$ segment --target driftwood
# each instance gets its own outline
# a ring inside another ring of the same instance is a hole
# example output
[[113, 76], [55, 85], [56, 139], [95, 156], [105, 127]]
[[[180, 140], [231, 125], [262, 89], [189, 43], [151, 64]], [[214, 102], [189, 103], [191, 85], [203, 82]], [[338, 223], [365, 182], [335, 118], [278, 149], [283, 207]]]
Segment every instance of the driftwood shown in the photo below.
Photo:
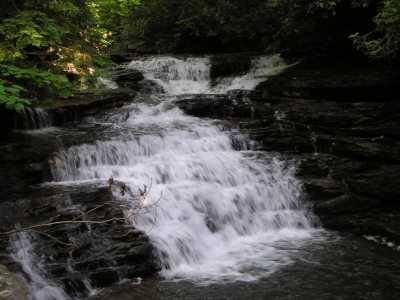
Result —
[[[155, 202], [150, 205], [143, 205], [144, 201], [150, 192], [151, 186], [144, 185], [142, 189], [138, 187], [138, 193], [135, 194], [130, 187], [123, 182], [115, 180], [111, 177], [110, 177], [107, 182], [111, 194], [116, 201], [106, 202], [87, 211], [82, 214], [82, 218], [85, 218], [97, 210], [107, 205], [117, 206], [126, 209], [130, 213], [123, 217], [115, 217], [104, 220], [91, 220], [83, 219], [79, 220], [75, 218], [71, 220], [55, 221], [37, 224], [4, 232], [0, 232], [0, 236], [11, 235], [31, 230], [36, 233], [47, 237], [63, 245], [73, 246], [73, 244], [66, 243], [47, 233], [41, 231], [37, 231], [36, 229], [47, 228], [58, 225], [73, 224], [105, 224], [115, 222], [129, 222], [136, 215], [143, 213], [148, 213], [148, 208], [155, 207], [161, 200], [162, 196]], [[130, 200], [130, 203], [125, 202], [120, 200]]]

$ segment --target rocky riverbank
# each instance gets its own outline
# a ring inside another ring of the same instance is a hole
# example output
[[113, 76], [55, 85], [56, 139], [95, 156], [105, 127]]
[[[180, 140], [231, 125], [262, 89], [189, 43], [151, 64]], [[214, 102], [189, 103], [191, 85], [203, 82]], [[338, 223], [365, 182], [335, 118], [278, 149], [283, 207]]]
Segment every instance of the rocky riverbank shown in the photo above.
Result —
[[[373, 67], [331, 67], [307, 66], [299, 64], [259, 85], [254, 91], [234, 90], [222, 95], [199, 94], [177, 96], [175, 104], [190, 115], [223, 119], [229, 128], [233, 127], [257, 141], [259, 149], [271, 152], [297, 162], [297, 175], [303, 179], [305, 194], [325, 228], [349, 232], [392, 246], [400, 244], [400, 216], [399, 187], [400, 157], [399, 78], [395, 72]], [[120, 130], [130, 130], [112, 126], [113, 110], [127, 103], [145, 100], [151, 92], [162, 93], [162, 88], [154, 82], [144, 79], [140, 72], [123, 68], [115, 70], [114, 80], [120, 85], [117, 89], [91, 94], [80, 94], [68, 102], [62, 101], [43, 108], [51, 119], [51, 125], [63, 125], [44, 134], [19, 131], [12, 131], [0, 141], [0, 185], [1, 191], [0, 210], [4, 212], [0, 220], [1, 232], [12, 231], [17, 223], [21, 227], [47, 223], [62, 222], [54, 226], [45, 226], [26, 235], [10, 235], [0, 241], [0, 264], [6, 265], [11, 272], [26, 274], [28, 282], [31, 278], [25, 269], [21, 273], [21, 266], [29, 260], [40, 261], [47, 273], [38, 275], [51, 278], [51, 284], [62, 287], [70, 296], [86, 297], [95, 289], [111, 286], [125, 280], [141, 281], [136, 277], [153, 277], [158, 271], [159, 263], [153, 253], [153, 247], [146, 235], [134, 229], [126, 218], [126, 205], [115, 198], [105, 182], [87, 183], [76, 185], [38, 185], [43, 182], [55, 180], [51, 172], [61, 151], [75, 145], [91, 144], [110, 139]], [[236, 57], [222, 60], [212, 73], [212, 83], [218, 82], [218, 77], [233, 73]], [[18, 264], [9, 255], [10, 247], [18, 247], [18, 243], [28, 243], [28, 258]], [[111, 110], [109, 115], [99, 122], [91, 122], [89, 117], [102, 115], [104, 110]], [[248, 66], [246, 57], [238, 73], [243, 75]], [[118, 110], [118, 118], [125, 118], [124, 110]], [[8, 126], [14, 126], [15, 119], [9, 119]], [[15, 126], [30, 129], [38, 127], [29, 126]], [[5, 114], [2, 123], [11, 117]], [[41, 253], [43, 258], [37, 257], [35, 253]], [[34, 282], [29, 284], [40, 289]], [[86, 117], [85, 122], [76, 122]], [[130, 117], [133, 111], [125, 113]]]
[[79, 121], [85, 117], [92, 116], [110, 109], [117, 108], [134, 101], [138, 93], [145, 94], [162, 89], [155, 83], [144, 78], [141, 72], [134, 70], [130, 70], [123, 67], [116, 67], [111, 70], [115, 86], [111, 88], [99, 88], [86, 91], [82, 91], [72, 96], [67, 98], [46, 100], [33, 102], [31, 106], [19, 112], [11, 111], [0, 107], [0, 133], [7, 136], [11, 130], [16, 129], [22, 130], [39, 129], [51, 126], [62, 126], [67, 123]]
[[[98, 185], [86, 185], [82, 187], [69, 187], [57, 186], [37, 188], [33, 190], [24, 198], [15, 199], [13, 203], [1, 203], [7, 209], [2, 217], [0, 225], [2, 232], [13, 230], [16, 223], [19, 228], [32, 228], [25, 232], [23, 231], [8, 235], [10, 243], [5, 240], [1, 244], [0, 252], [2, 256], [0, 261], [8, 266], [14, 273], [19, 273], [21, 265], [27, 278], [34, 290], [40, 291], [42, 284], [38, 278], [52, 278], [47, 284], [62, 287], [68, 294], [77, 297], [87, 297], [93, 290], [113, 285], [125, 280], [154, 276], [158, 269], [158, 263], [156, 258], [153, 254], [153, 248], [147, 236], [130, 225], [123, 202], [116, 200], [109, 188]], [[6, 253], [7, 249], [14, 249], [13, 260]], [[36, 270], [38, 264], [45, 269]], [[7, 276], [10, 280], [14, 277]], [[19, 252], [20, 248], [25, 250]]]
[[[67, 136], [63, 129], [78, 126], [80, 120], [105, 111], [117, 108], [134, 100], [136, 94], [154, 86], [139, 77], [131, 78], [135, 72], [126, 73], [118, 72], [115, 78], [121, 86], [117, 89], [100, 91], [96, 93], [83, 93], [68, 99], [42, 106], [36, 113], [32, 108], [32, 115], [23, 114], [15, 115], [4, 113], [2, 120], [6, 126], [16, 129], [40, 129], [42, 118], [49, 118], [44, 125], [51, 126], [65, 126], [31, 132], [22, 130], [7, 131], [0, 141], [1, 156], [0, 161], [0, 209], [2, 213], [0, 220], [0, 263], [8, 267], [0, 270], [0, 296], [13, 294], [19, 290], [12, 285], [23, 281], [12, 274], [23, 274], [30, 287], [29, 294], [38, 292], [48, 284], [53, 288], [61, 287], [65, 292], [75, 297], [86, 297], [94, 291], [118, 283], [157, 275], [159, 263], [153, 252], [153, 247], [146, 235], [135, 229], [129, 221], [126, 206], [112, 194], [107, 182], [71, 187], [60, 185], [39, 185], [54, 180], [51, 171], [52, 165], [57, 163], [55, 153], [66, 147], [79, 143], [89, 143], [96, 140], [99, 124], [86, 125], [82, 130], [91, 132], [90, 138], [74, 129]], [[22, 299], [27, 292], [22, 291], [14, 299]], [[11, 233], [16, 227], [29, 229]], [[129, 76], [129, 85], [125, 82]], [[45, 113], [44, 117], [38, 113]], [[19, 253], [20, 248], [25, 250]]]
[[207, 96], [185, 97], [178, 101], [178, 105], [187, 112], [202, 117], [218, 117], [228, 120], [252, 138], [260, 142], [262, 150], [275, 151], [298, 162], [298, 175], [303, 179], [305, 190], [324, 226], [328, 228], [370, 236], [375, 236], [381, 240], [400, 242], [400, 204], [399, 199], [400, 145], [399, 134], [400, 130], [399, 77], [395, 72], [373, 67], [358, 67], [334, 66], [322, 68], [317, 66], [306, 66], [300, 64], [260, 84], [254, 92], [233, 91], [227, 96]]

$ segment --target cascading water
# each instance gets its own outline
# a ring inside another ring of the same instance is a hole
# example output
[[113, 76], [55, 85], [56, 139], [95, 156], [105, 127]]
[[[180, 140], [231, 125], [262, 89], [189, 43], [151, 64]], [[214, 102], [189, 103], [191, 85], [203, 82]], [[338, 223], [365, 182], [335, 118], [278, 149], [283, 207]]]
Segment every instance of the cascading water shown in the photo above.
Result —
[[110, 79], [101, 77], [99, 77], [97, 82], [97, 86], [101, 87], [105, 87], [107, 89], [116, 89], [118, 88], [118, 84]]
[[39, 258], [35, 253], [31, 236], [27, 232], [22, 232], [15, 235], [11, 242], [12, 251], [12, 256], [13, 260], [19, 263], [27, 277], [27, 281], [29, 281], [29, 299], [34, 300], [53, 300], [55, 299], [60, 300], [69, 299], [69, 298], [62, 289], [55, 284], [49, 281], [46, 277], [46, 273], [44, 270]]
[[136, 69], [142, 71], [148, 79], [155, 81], [162, 86], [167, 93], [171, 95], [188, 94], [212, 94], [225, 93], [230, 90], [240, 89], [245, 90], [252, 90], [268, 76], [280, 71], [285, 65], [283, 59], [278, 55], [272, 56], [264, 56], [258, 57], [252, 60], [251, 67], [248, 73], [241, 76], [220, 78], [216, 83], [212, 84], [210, 75], [211, 63], [210, 59], [206, 57], [202, 58], [190, 58], [180, 59], [173, 57], [153, 57], [141, 60], [133, 61], [128, 65], [128, 68]]
[[132, 134], [121, 133], [110, 140], [72, 147], [58, 153], [53, 166], [53, 173], [56, 181], [75, 182], [98, 179], [105, 180], [112, 177], [124, 182], [135, 189], [144, 185], [151, 186], [145, 205], [149, 209], [131, 219], [135, 226], [148, 234], [157, 249], [162, 265], [162, 275], [168, 279], [189, 279], [203, 283], [218, 280], [255, 280], [290, 262], [293, 249], [310, 238], [314, 230], [307, 209], [301, 203], [301, 183], [294, 177], [294, 167], [268, 154], [255, 151], [239, 135], [233, 143], [232, 132], [222, 130], [217, 122], [188, 116], [172, 104], [173, 95], [188, 93], [212, 93], [239, 88], [250, 89], [266, 78], [260, 78], [274, 72], [280, 64], [280, 59], [262, 57], [253, 61], [253, 66], [249, 73], [239, 78], [222, 80], [216, 87], [211, 87], [209, 75], [210, 65], [208, 58], [189, 58], [182, 60], [175, 58], [162, 57], [135, 61], [128, 66], [143, 71], [147, 79], [157, 81], [167, 93], [158, 105], [137, 104], [130, 106], [131, 114], [117, 125], [128, 129]]
[[14, 121], [15, 125], [15, 129], [34, 130], [42, 129], [50, 127], [52, 125], [52, 121], [51, 117], [44, 109], [38, 108], [26, 108], [16, 115]]

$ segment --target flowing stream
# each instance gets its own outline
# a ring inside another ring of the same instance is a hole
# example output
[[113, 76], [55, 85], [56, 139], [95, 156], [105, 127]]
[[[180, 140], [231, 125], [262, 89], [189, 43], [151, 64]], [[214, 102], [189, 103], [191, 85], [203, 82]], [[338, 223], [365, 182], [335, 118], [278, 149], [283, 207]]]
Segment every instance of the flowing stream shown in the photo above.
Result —
[[252, 90], [268, 76], [275, 74], [280, 71], [285, 67], [285, 63], [278, 54], [273, 56], [261, 56], [252, 60], [250, 70], [245, 74], [220, 78], [216, 82], [212, 82], [211, 77], [211, 62], [209, 58], [196, 58], [190, 57], [185, 59], [181, 59], [173, 57], [156, 57], [133, 61], [127, 67], [142, 71], [148, 79], [152, 80], [160, 84], [169, 95], [192, 94], [212, 94], [225, 93], [230, 90]]
[[15, 261], [19, 262], [25, 274], [27, 274], [29, 281], [28, 288], [29, 298], [33, 300], [54, 300], [67, 299], [68, 297], [64, 291], [54, 283], [53, 283], [47, 278], [45, 269], [41, 262], [40, 257], [38, 257], [34, 250], [34, 244], [31, 240], [31, 238], [28, 233], [24, 232], [17, 234], [12, 242], [12, 257]]
[[135, 217], [134, 225], [148, 234], [155, 245], [162, 263], [162, 277], [169, 279], [190, 279], [204, 283], [217, 280], [253, 280], [272, 272], [277, 268], [290, 262], [290, 253], [277, 246], [283, 243], [299, 243], [310, 238], [315, 230], [309, 219], [309, 213], [300, 200], [302, 195], [300, 182], [294, 177], [294, 167], [267, 154], [261, 160], [243, 136], [236, 136], [234, 144], [232, 132], [221, 129], [216, 122], [189, 116], [173, 105], [173, 95], [222, 92], [238, 88], [251, 89], [261, 80], [258, 76], [270, 74], [283, 64], [278, 57], [262, 57], [255, 60], [249, 73], [237, 78], [226, 78], [212, 88], [210, 83], [209, 62], [207, 58], [189, 58], [185, 60], [167, 57], [162, 57], [130, 62], [128, 67], [141, 70], [148, 79], [154, 80], [162, 86], [167, 93], [159, 96], [160, 103], [151, 105], [147, 104], [132, 105], [127, 119], [121, 125], [146, 134], [133, 137], [125, 135], [108, 140], [73, 147], [59, 153], [54, 175], [57, 180], [71, 182], [113, 178], [128, 183], [133, 190], [145, 185], [152, 186], [146, 203], [150, 208], [148, 212]]
[[[235, 130], [228, 129], [218, 121], [193, 117], [186, 114], [173, 103], [178, 96], [186, 94], [222, 94], [234, 89], [251, 90], [268, 76], [282, 69], [285, 65], [279, 56], [255, 58], [247, 74], [224, 78], [212, 83], [210, 77], [210, 62], [208, 58], [194, 58], [154, 57], [133, 61], [126, 67], [141, 70], [146, 78], [159, 84], [165, 92], [142, 96], [144, 101], [130, 105], [120, 112], [92, 120], [96, 123], [112, 125], [113, 134], [89, 144], [81, 144], [61, 150], [55, 156], [52, 171], [55, 184], [73, 185], [96, 181], [105, 181], [112, 177], [127, 184], [133, 191], [145, 186], [150, 191], [143, 204], [149, 209], [130, 220], [135, 227], [147, 233], [156, 249], [161, 265], [161, 276], [167, 280], [190, 280], [199, 284], [210, 284], [218, 282], [249, 282], [264, 278], [281, 267], [290, 264], [296, 248], [312, 240], [320, 231], [314, 224], [313, 215], [302, 201], [302, 185], [295, 176], [295, 166], [268, 153], [256, 151], [255, 144]], [[20, 263], [30, 278], [32, 299], [63, 299], [68, 296], [50, 282], [45, 282], [44, 270], [38, 265], [38, 260], [32, 252], [32, 243], [27, 235], [21, 235], [12, 242], [16, 250], [13, 258]], [[113, 82], [102, 80], [111, 88], [117, 88]]]
[[[159, 86], [154, 92], [138, 94], [131, 104], [86, 119], [82, 123], [50, 130], [42, 130], [52, 124], [44, 110], [27, 111], [36, 130], [27, 131], [26, 136], [32, 137], [32, 143], [46, 149], [49, 142], [54, 143], [51, 157], [52, 179], [40, 188], [51, 188], [58, 192], [50, 196], [50, 201], [55, 201], [59, 211], [79, 209], [79, 202], [74, 202], [63, 191], [75, 190], [84, 198], [86, 190], [93, 187], [96, 191], [112, 177], [115, 181], [124, 182], [132, 191], [145, 190], [149, 193], [139, 204], [146, 209], [139, 214], [131, 216], [139, 203], [127, 195], [121, 201], [132, 226], [148, 234], [161, 264], [160, 279], [133, 280], [102, 292], [95, 289], [87, 274], [80, 278], [82, 284], [67, 289], [64, 280], [71, 280], [79, 271], [73, 261], [67, 260], [69, 275], [57, 273], [57, 258], [47, 258], [39, 251], [48, 245], [32, 233], [20, 233], [10, 239], [10, 255], [20, 266], [29, 287], [30, 300], [74, 299], [88, 297], [95, 299], [289, 299], [320, 299], [317, 295], [330, 300], [333, 294], [342, 300], [351, 295], [358, 299], [377, 299], [391, 289], [398, 280], [398, 257], [364, 241], [341, 238], [318, 227], [314, 216], [304, 200], [302, 184], [295, 175], [296, 165], [275, 154], [257, 150], [258, 145], [225, 121], [193, 117], [178, 108], [175, 101], [214, 99], [208, 94], [228, 94], [234, 98], [233, 90], [250, 90], [286, 66], [279, 56], [254, 58], [247, 74], [215, 79], [211, 79], [211, 61], [207, 58], [143, 57], [125, 66], [141, 71], [146, 78]], [[114, 81], [103, 78], [99, 83], [111, 89], [119, 88]], [[40, 205], [37, 212], [32, 213], [35, 217], [43, 211]], [[276, 119], [285, 117], [276, 111]]]

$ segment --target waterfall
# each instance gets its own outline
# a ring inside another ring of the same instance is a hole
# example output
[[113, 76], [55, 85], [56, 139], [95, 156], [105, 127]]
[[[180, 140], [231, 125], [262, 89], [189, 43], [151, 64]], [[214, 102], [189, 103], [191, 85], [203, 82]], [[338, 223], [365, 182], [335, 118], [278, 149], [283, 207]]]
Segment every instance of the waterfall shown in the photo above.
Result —
[[254, 58], [251, 63], [251, 67], [248, 73], [241, 76], [233, 77], [220, 78], [216, 85], [211, 89], [215, 93], [225, 93], [230, 90], [252, 90], [260, 83], [266, 80], [268, 76], [276, 74], [282, 71], [286, 66], [284, 61], [278, 54], [273, 56], [262, 56]]
[[[228, 278], [253, 279], [258, 277], [254, 274], [250, 275], [243, 270], [253, 267], [269, 272], [289, 259], [285, 251], [278, 251], [272, 246], [279, 241], [295, 241], [310, 237], [311, 225], [307, 216], [307, 211], [301, 203], [301, 185], [294, 175], [294, 168], [267, 154], [262, 160], [257, 158], [258, 153], [242, 145], [241, 149], [234, 149], [230, 133], [223, 131], [213, 123], [184, 115], [180, 110], [161, 104], [154, 107], [142, 106], [135, 116], [126, 121], [130, 126], [163, 128], [156, 134], [143, 135], [129, 141], [107, 141], [89, 145], [76, 146], [59, 153], [57, 158], [60, 162], [54, 172], [58, 180], [73, 181], [115, 178], [125, 182], [135, 189], [144, 185], [152, 186], [148, 199], [149, 212], [135, 217], [135, 225], [148, 234], [156, 246], [163, 264], [162, 274], [167, 278], [218, 278], [222, 276]], [[152, 206], [156, 201], [158, 206]]]
[[142, 60], [132, 61], [128, 66], [128, 68], [136, 69], [143, 72], [146, 78], [154, 81], [161, 85], [167, 93], [172, 95], [181, 94], [196, 94], [203, 93], [209, 89], [210, 75], [210, 62], [209, 58], [191, 58], [181, 59], [173, 57], [152, 57]]
[[[154, 105], [143, 104], [132, 104], [129, 108], [132, 113], [117, 125], [139, 134], [121, 133], [109, 140], [75, 146], [61, 151], [54, 156], [53, 173], [55, 179], [64, 183], [114, 178], [124, 182], [134, 190], [145, 185], [151, 189], [143, 204], [147, 209], [132, 219], [133, 225], [147, 233], [157, 250], [162, 266], [161, 276], [168, 279], [188, 279], [204, 283], [223, 280], [255, 280], [277, 270], [281, 266], [290, 263], [293, 248], [309, 240], [315, 231], [309, 210], [301, 201], [302, 193], [301, 184], [295, 176], [295, 166], [278, 158], [271, 154], [257, 151], [245, 142], [246, 136], [233, 137], [234, 133], [219, 126], [217, 121], [201, 119], [186, 115], [171, 102], [172, 95], [187, 93], [209, 93], [214, 91], [209, 81], [209, 58], [187, 58], [183, 60], [170, 57], [161, 57], [134, 61], [128, 66], [143, 71], [147, 79], [154, 80], [163, 86], [167, 94], [162, 102]], [[278, 64], [277, 58], [262, 57], [254, 60], [252, 69], [247, 74], [237, 78], [221, 80], [218, 91], [226, 91], [236, 88], [252, 88], [266, 78], [259, 78], [275, 71]]]
[[52, 126], [52, 121], [51, 117], [44, 109], [38, 108], [31, 108], [27, 107], [15, 116], [15, 121], [14, 119], [16, 129], [33, 130], [43, 129]]
[[27, 281], [29, 282], [29, 300], [64, 300], [69, 298], [62, 289], [50, 281], [46, 277], [46, 273], [41, 263], [40, 257], [35, 253], [32, 238], [27, 232], [22, 232], [15, 235], [11, 242], [11, 247], [12, 259], [21, 265], [22, 268], [27, 277]]
[[248, 73], [241, 76], [220, 78], [216, 83], [211, 84], [210, 72], [211, 66], [210, 58], [206, 57], [200, 58], [152, 57], [141, 60], [133, 61], [127, 66], [130, 68], [142, 71], [148, 79], [155, 81], [163, 87], [166, 92], [172, 95], [185, 94], [212, 94], [225, 93], [231, 90], [239, 89], [246, 90], [252, 90], [258, 84], [266, 79], [266, 77], [282, 70], [285, 64], [282, 58], [278, 55], [272, 56], [261, 56], [252, 60], [250, 69]]

